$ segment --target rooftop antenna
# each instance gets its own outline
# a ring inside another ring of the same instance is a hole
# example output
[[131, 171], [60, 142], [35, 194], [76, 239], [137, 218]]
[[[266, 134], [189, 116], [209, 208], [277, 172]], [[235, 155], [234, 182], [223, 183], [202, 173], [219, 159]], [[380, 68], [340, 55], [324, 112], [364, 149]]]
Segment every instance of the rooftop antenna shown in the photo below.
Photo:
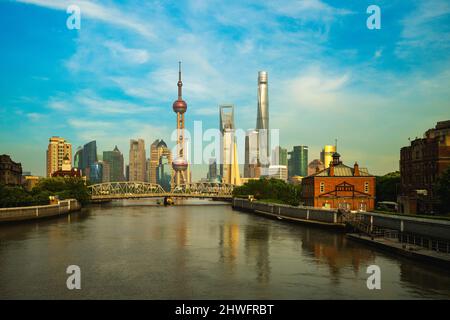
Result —
[[183, 83], [182, 85], [181, 74], [181, 61], [179, 61], [179, 73], [178, 90], [178, 100], [182, 100], [182, 87]]
[[338, 139], [336, 137], [335, 142], [335, 152], [337, 152], [337, 143]]

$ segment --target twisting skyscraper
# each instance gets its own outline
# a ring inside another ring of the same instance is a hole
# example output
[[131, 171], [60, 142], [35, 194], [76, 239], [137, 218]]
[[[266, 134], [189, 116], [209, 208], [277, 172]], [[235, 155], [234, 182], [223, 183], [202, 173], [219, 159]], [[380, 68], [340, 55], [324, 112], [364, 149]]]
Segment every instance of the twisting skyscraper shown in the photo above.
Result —
[[178, 88], [178, 98], [173, 104], [173, 109], [177, 116], [177, 153], [176, 158], [172, 161], [172, 166], [175, 172], [174, 177], [172, 188], [178, 185], [183, 184], [189, 183], [189, 177], [186, 173], [188, 167], [188, 163], [186, 159], [185, 149], [184, 132], [185, 127], [184, 122], [184, 115], [187, 109], [187, 104], [182, 98], [182, 88], [183, 84], [181, 78], [181, 62], [179, 62], [179, 79], [177, 84]]
[[[258, 71], [258, 95], [257, 118], [256, 129], [259, 133], [260, 158], [266, 157], [270, 157], [269, 132], [269, 108], [268, 85], [268, 73], [265, 71]], [[264, 152], [264, 154], [260, 153]]]

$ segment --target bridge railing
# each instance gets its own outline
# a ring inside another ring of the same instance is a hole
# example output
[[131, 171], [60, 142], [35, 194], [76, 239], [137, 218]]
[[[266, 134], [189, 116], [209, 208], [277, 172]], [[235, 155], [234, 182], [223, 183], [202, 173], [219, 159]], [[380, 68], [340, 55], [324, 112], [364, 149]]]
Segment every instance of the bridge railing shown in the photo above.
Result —
[[146, 182], [134, 182], [126, 181], [124, 182], [108, 182], [96, 184], [88, 186], [89, 193], [93, 199], [97, 198], [119, 198], [145, 196], [155, 196], [159, 195], [164, 196], [173, 196], [180, 195], [187, 196], [192, 195], [222, 197], [231, 197], [234, 186], [229, 184], [213, 183], [203, 183], [203, 182], [179, 185], [169, 192], [165, 191], [160, 185]]

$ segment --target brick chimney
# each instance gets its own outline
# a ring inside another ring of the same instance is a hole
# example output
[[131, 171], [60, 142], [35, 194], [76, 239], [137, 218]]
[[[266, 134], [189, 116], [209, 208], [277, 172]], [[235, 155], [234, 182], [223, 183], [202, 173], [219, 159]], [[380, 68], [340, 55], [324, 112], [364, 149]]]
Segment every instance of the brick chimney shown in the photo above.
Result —
[[329, 176], [334, 176], [334, 164], [332, 163], [330, 163], [329, 172]]
[[356, 176], [360, 176], [359, 166], [357, 162], [355, 162], [354, 167], [353, 175]]

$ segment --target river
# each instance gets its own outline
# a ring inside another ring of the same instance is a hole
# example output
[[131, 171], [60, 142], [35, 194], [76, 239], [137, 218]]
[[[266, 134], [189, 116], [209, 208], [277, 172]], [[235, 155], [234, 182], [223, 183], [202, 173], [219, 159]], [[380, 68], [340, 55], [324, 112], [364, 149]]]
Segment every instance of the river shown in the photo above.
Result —
[[[270, 219], [247, 213], [232, 210], [230, 205], [204, 200], [185, 200], [184, 205], [169, 207], [157, 206], [153, 200], [124, 200], [90, 207], [64, 217], [18, 224], [0, 226], [0, 299], [417, 299], [450, 299], [450, 274], [435, 267], [382, 252], [347, 239], [343, 233]], [[81, 271], [81, 290], [68, 290], [66, 268], [70, 265], [78, 265]], [[370, 274], [366, 273], [368, 265], [378, 265], [381, 270], [381, 290], [369, 290], [365, 282]]]

